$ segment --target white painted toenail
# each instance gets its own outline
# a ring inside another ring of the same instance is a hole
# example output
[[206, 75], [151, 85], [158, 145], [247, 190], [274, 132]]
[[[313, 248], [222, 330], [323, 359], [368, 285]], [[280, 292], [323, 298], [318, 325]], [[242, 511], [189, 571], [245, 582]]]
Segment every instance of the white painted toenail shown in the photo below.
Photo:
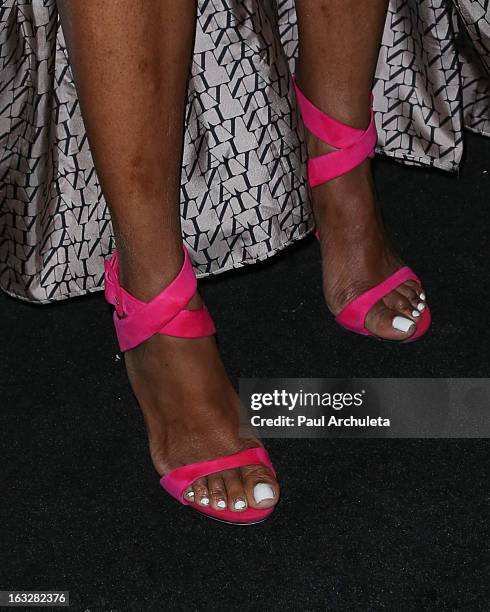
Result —
[[426, 307], [424, 303], [420, 302], [417, 306], [417, 308], [421, 313], [425, 308]]
[[399, 316], [395, 316], [392, 322], [392, 324], [393, 328], [403, 332], [407, 332], [415, 325], [414, 322], [407, 318]]
[[257, 504], [265, 500], [269, 500], [274, 499], [274, 492], [271, 486], [267, 484], [263, 483], [258, 483], [254, 488], [254, 498]]
[[426, 300], [426, 295], [423, 293], [421, 293], [420, 296], [419, 296], [421, 300]]
[[217, 503], [217, 507], [222, 508], [226, 508], [226, 502], [223, 500], [219, 500]]
[[200, 503], [205, 506], [209, 505], [209, 498], [205, 497], [203, 497], [202, 499], [201, 497]]
[[412, 316], [414, 317], [418, 317], [420, 316], [420, 312], [417, 310], [413, 310], [412, 312]]
[[186, 493], [186, 497], [190, 498], [194, 498], [194, 493], [193, 491], [189, 491]]
[[241, 510], [245, 508], [246, 506], [246, 502], [242, 500], [236, 500], [234, 504], [234, 508], [237, 510]]

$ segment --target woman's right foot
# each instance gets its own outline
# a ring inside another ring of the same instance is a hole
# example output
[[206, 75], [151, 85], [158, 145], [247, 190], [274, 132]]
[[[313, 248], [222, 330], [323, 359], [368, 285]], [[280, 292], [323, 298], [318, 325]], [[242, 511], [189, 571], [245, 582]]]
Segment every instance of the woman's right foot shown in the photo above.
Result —
[[[239, 399], [226, 373], [218, 352], [214, 337], [187, 339], [156, 334], [140, 345], [125, 353], [126, 367], [131, 384], [144, 416], [148, 433], [151, 457], [158, 473], [162, 476], [176, 468], [200, 461], [213, 459], [263, 445], [255, 438], [239, 438]], [[250, 465], [217, 473], [195, 481], [186, 493], [187, 500], [202, 506], [210, 506], [217, 510], [243, 511], [248, 507], [262, 509], [273, 507], [279, 499], [279, 486], [272, 472], [264, 465]], [[189, 309], [200, 307], [200, 298], [197, 294], [190, 302]]]

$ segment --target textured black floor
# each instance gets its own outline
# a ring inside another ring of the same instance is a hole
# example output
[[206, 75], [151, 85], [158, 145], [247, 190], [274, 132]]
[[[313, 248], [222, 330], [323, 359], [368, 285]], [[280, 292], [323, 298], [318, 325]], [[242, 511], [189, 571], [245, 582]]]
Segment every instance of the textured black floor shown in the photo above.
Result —
[[[273, 518], [258, 527], [232, 527], [206, 520], [179, 505], [161, 491], [147, 455], [144, 428], [117, 354], [108, 308], [99, 295], [49, 307], [32, 307], [0, 295], [1, 314], [1, 542], [0, 588], [5, 589], [70, 589], [73, 610], [355, 610], [487, 610], [488, 552], [488, 442], [479, 440], [317, 440], [313, 441], [273, 440], [268, 445], [282, 479], [283, 499]], [[459, 178], [437, 172], [403, 168], [385, 160], [378, 163], [378, 185], [387, 223], [401, 253], [424, 279], [434, 316], [433, 332], [420, 343], [401, 345], [374, 342], [342, 332], [327, 315], [321, 295], [318, 247], [311, 238], [270, 262], [204, 283], [204, 294], [217, 323], [223, 358], [235, 381], [239, 376], [488, 377], [490, 368], [489, 288], [490, 180], [490, 142], [473, 136], [469, 139], [468, 160]]]

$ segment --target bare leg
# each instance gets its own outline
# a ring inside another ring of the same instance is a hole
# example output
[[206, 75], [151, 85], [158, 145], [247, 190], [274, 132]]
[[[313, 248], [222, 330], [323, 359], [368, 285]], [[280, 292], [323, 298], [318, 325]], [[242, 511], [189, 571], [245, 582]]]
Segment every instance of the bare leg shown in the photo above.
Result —
[[[196, 0], [150, 2], [146, 0], [59, 0], [59, 7], [85, 123], [97, 171], [112, 217], [119, 254], [122, 285], [137, 298], [147, 301], [161, 291], [177, 274], [182, 264], [182, 246], [179, 205], [179, 192], [186, 90], [193, 43], [196, 14]], [[153, 463], [160, 475], [178, 466], [227, 454], [258, 444], [257, 440], [242, 440], [238, 434], [238, 398], [225, 372], [213, 338], [190, 339], [172, 338], [157, 334], [141, 345], [125, 354], [128, 374], [146, 421]], [[238, 470], [231, 470], [195, 482], [191, 492], [198, 503], [210, 503], [219, 510], [223, 501], [232, 511], [239, 500], [255, 507], [267, 507], [277, 502], [278, 486], [269, 470], [261, 466], [248, 466]], [[255, 503], [253, 488], [258, 482], [271, 483], [275, 493], [274, 499]], [[200, 306], [200, 298], [196, 296], [190, 307]]]
[[[305, 94], [317, 107], [336, 119], [357, 128], [365, 129], [369, 122], [370, 96], [388, 4], [387, 0], [297, 0], [297, 6], [300, 40], [298, 83]], [[350, 301], [383, 280], [402, 266], [387, 242], [377, 208], [370, 159], [347, 174], [313, 189], [313, 204], [316, 221], [320, 231], [324, 274], [324, 290], [327, 304], [335, 315]], [[422, 303], [422, 288], [411, 280], [393, 291], [371, 309], [365, 325], [374, 333], [385, 338], [399, 340], [411, 336], [415, 328], [406, 333], [394, 329], [392, 325], [393, 318], [398, 315], [416, 321], [418, 316], [417, 306]], [[326, 153], [332, 149], [314, 137], [309, 135], [307, 142], [309, 155], [314, 156]]]

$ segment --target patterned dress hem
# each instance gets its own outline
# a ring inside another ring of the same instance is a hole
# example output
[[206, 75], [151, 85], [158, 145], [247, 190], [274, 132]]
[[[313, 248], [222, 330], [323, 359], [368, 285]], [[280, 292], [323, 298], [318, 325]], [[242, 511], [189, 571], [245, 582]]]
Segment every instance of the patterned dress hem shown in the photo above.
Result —
[[[268, 260], [289, 247], [312, 234], [314, 229], [314, 224], [306, 230], [301, 232], [293, 238], [287, 241], [281, 243], [278, 247], [269, 250], [262, 255], [247, 259], [241, 259], [240, 261], [226, 265], [220, 268], [207, 273], [196, 273], [197, 279], [203, 279], [208, 277], [212, 277], [243, 268], [253, 264]], [[38, 299], [34, 301], [33, 299], [6, 289], [0, 286], [0, 290], [5, 294], [12, 298], [17, 299], [29, 304], [40, 305], [45, 305], [56, 304], [65, 300], [73, 298], [81, 297], [103, 291], [104, 287], [101, 283], [90, 288], [82, 288], [65, 293], [57, 293], [55, 298], [49, 299]]]

